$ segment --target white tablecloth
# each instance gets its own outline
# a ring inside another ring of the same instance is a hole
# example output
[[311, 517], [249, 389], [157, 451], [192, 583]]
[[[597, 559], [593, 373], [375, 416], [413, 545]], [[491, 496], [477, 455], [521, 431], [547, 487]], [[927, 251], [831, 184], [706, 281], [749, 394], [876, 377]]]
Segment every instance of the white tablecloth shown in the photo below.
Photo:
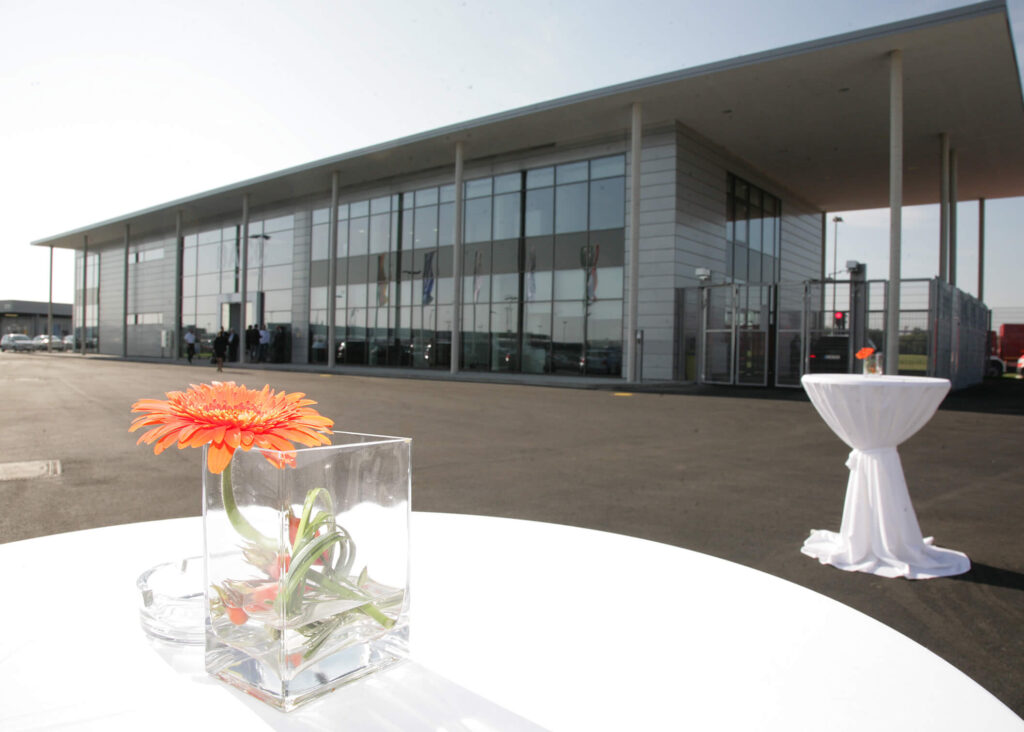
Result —
[[287, 715], [205, 674], [202, 646], [169, 646], [147, 639], [139, 626], [136, 576], [151, 565], [202, 551], [200, 517], [108, 527], [0, 545], [7, 592], [0, 608], [0, 731], [70, 729], [108, 732], [238, 730], [344, 730], [348, 732], [495, 732], [667, 730], [896, 730], [1024, 732], [1024, 722], [977, 683], [926, 648], [869, 617], [818, 593], [747, 567], [669, 545], [592, 530], [520, 520], [412, 512], [411, 660], [349, 685]]
[[840, 532], [814, 530], [802, 546], [803, 553], [844, 570], [869, 572], [880, 576], [922, 579], [960, 574], [970, 570], [970, 562], [965, 554], [931, 545], [930, 539], [923, 538], [909, 494], [896, 447], [923, 427], [931, 418], [950, 388], [949, 380], [922, 377], [833, 374], [803, 375], [802, 383], [814, 406], [827, 424], [852, 449], [846, 464], [850, 472]]

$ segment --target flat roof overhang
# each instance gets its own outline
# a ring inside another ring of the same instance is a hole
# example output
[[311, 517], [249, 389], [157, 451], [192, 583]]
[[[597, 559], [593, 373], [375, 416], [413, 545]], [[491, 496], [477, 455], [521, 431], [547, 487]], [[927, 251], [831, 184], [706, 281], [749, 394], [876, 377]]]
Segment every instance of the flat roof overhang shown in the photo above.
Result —
[[895, 23], [661, 75], [525, 107], [347, 153], [206, 192], [37, 241], [33, 245], [82, 249], [84, 234], [97, 244], [121, 239], [128, 223], [134, 237], [173, 230], [178, 211], [187, 223], [240, 214], [242, 194], [249, 194], [251, 208], [329, 191], [333, 172], [338, 171], [342, 188], [453, 166], [455, 141], [463, 141], [467, 162], [579, 144], [620, 134], [628, 138], [632, 103], [641, 103], [645, 128], [678, 121], [824, 212], [888, 207], [889, 123], [889, 52], [902, 50], [904, 71], [904, 205], [937, 203], [940, 195], [940, 133], [947, 132], [957, 153], [959, 200], [1024, 196], [1024, 97], [1004, 0], [994, 0]]

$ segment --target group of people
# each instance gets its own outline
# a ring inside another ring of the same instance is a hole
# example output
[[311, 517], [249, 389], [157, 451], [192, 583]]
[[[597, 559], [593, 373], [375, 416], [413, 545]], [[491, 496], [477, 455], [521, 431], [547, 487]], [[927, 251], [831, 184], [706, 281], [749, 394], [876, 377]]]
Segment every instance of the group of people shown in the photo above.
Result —
[[[252, 325], [248, 326], [245, 333], [245, 346], [247, 358], [250, 362], [265, 362], [270, 358], [277, 363], [285, 361], [286, 340], [284, 327], [279, 325], [272, 335], [265, 324], [258, 326]], [[225, 330], [221, 329], [212, 342], [213, 360], [216, 364], [218, 373], [223, 371], [224, 360], [238, 361], [240, 338], [234, 329]], [[187, 360], [191, 364], [196, 354], [197, 339], [194, 328], [190, 328], [184, 336]]]

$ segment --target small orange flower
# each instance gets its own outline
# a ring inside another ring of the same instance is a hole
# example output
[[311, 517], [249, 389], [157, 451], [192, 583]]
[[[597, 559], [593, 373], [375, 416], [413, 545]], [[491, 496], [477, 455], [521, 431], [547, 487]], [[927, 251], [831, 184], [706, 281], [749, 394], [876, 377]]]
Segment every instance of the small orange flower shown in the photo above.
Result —
[[875, 352], [875, 349], [871, 347], [865, 346], [856, 352], [855, 357], [860, 360], [865, 359], [870, 356]]
[[[226, 468], [237, 447], [247, 451], [254, 447], [278, 451], [293, 451], [295, 442], [311, 447], [330, 444], [330, 432], [333, 422], [308, 406], [317, 403], [300, 392], [289, 393], [272, 391], [268, 385], [258, 391], [230, 382], [212, 382], [212, 384], [191, 385], [186, 392], [166, 392], [167, 400], [141, 399], [133, 404], [132, 411], [142, 413], [131, 423], [130, 432], [147, 426], [152, 428], [140, 436], [137, 443], [154, 444], [154, 453], [158, 454], [174, 443], [181, 449], [209, 445], [207, 464], [212, 473], [219, 474]], [[267, 459], [278, 467], [294, 462], [294, 456], [267, 454]]]

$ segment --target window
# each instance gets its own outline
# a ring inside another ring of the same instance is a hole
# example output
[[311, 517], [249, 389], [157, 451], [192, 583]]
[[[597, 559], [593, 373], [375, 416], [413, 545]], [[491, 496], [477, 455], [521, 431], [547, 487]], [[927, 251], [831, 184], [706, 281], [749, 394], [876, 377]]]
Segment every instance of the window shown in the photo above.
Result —
[[729, 174], [727, 184], [727, 220], [726, 224], [727, 274], [733, 281], [744, 283], [778, 283], [780, 268], [781, 218], [781, 203], [779, 199], [736, 176]]

